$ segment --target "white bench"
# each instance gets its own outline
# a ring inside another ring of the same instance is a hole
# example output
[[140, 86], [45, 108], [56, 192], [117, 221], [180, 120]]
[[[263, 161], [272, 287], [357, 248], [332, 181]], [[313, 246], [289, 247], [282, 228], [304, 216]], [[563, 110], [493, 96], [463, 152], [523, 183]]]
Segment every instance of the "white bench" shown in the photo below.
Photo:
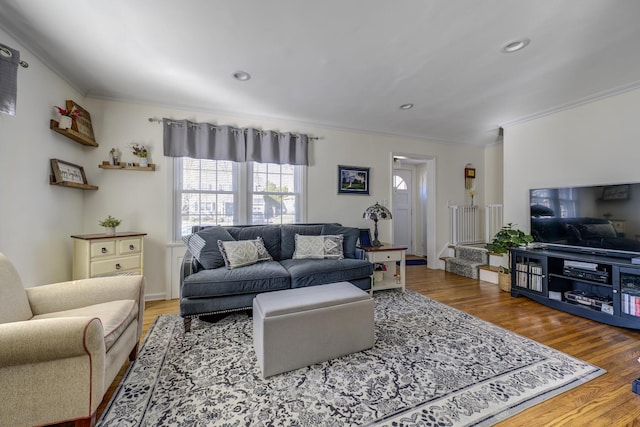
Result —
[[253, 341], [258, 363], [264, 377], [286, 372], [370, 348], [374, 346], [374, 307], [373, 300], [369, 294], [348, 282], [339, 282], [331, 284], [291, 289], [260, 294], [253, 299]]

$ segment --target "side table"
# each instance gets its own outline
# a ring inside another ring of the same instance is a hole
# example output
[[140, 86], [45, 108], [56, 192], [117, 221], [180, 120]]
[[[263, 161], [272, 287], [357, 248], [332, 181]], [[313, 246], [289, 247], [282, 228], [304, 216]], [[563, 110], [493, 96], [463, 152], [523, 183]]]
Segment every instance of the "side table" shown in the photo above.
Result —
[[[405, 289], [406, 255], [407, 247], [401, 246], [394, 246], [387, 243], [382, 246], [377, 247], [371, 246], [362, 247], [366, 254], [368, 260], [372, 263], [380, 263], [386, 265], [386, 271], [383, 271], [383, 276], [382, 280], [374, 280], [373, 275], [371, 278], [372, 285], [370, 291], [370, 295], [375, 290], [380, 290], [400, 288], [404, 293]], [[399, 261], [399, 268], [395, 263]]]

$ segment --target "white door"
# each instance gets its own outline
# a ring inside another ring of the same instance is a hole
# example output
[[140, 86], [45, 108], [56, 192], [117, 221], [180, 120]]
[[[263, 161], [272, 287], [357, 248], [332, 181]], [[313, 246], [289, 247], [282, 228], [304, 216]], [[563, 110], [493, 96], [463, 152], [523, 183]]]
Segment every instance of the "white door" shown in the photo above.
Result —
[[392, 208], [393, 222], [393, 235], [394, 245], [405, 246], [408, 248], [407, 253], [413, 254], [412, 240], [413, 232], [412, 201], [412, 170], [408, 169], [394, 169], [393, 178], [393, 204]]

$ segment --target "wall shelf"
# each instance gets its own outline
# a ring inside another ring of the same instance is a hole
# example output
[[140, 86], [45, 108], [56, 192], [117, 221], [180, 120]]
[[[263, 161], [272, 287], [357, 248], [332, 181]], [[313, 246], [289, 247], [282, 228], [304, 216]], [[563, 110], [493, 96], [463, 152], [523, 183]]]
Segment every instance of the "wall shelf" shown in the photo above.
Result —
[[111, 165], [107, 162], [104, 162], [97, 167], [104, 169], [128, 170], [145, 171], [155, 171], [156, 165], [154, 164], [150, 164], [146, 167], [140, 167], [138, 163], [133, 163], [132, 166], [128, 166], [127, 164], [122, 162], [117, 165]]
[[77, 189], [88, 190], [98, 190], [99, 187], [97, 186], [66, 181], [61, 182], [57, 182], [56, 183], [54, 175], [50, 175], [50, 185], [52, 185], [71, 188]]
[[99, 144], [80, 133], [71, 129], [60, 129], [56, 120], [50, 119], [50, 129], [57, 133], [65, 136], [76, 142], [86, 146], [94, 147], [98, 147]]

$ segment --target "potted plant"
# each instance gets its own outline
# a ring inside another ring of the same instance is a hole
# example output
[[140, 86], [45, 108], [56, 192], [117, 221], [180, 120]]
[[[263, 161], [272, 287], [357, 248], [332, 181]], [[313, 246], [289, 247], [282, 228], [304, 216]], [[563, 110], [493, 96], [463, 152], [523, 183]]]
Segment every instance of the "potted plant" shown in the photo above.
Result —
[[142, 144], [137, 143], [133, 143], [129, 145], [133, 149], [133, 153], [139, 160], [139, 166], [142, 167], [147, 167], [148, 165], [148, 149]]
[[108, 217], [104, 219], [99, 221], [99, 225], [106, 228], [106, 235], [115, 235], [115, 231], [116, 227], [120, 225], [122, 221], [122, 220], [115, 218], [110, 215], [108, 215]]
[[59, 129], [68, 129], [72, 127], [72, 122], [76, 119], [82, 115], [81, 111], [74, 109], [69, 110], [62, 108], [56, 105], [55, 108], [59, 114], [60, 118], [58, 125]]
[[499, 275], [499, 287], [504, 291], [510, 291], [511, 285], [510, 267], [511, 263], [510, 248], [526, 245], [534, 240], [532, 236], [527, 234], [520, 230], [515, 228], [512, 223], [508, 223], [507, 225], [502, 227], [500, 231], [495, 235], [491, 243], [487, 243], [486, 247], [491, 253], [498, 254], [508, 253], [508, 267], [500, 266], [498, 271]]

